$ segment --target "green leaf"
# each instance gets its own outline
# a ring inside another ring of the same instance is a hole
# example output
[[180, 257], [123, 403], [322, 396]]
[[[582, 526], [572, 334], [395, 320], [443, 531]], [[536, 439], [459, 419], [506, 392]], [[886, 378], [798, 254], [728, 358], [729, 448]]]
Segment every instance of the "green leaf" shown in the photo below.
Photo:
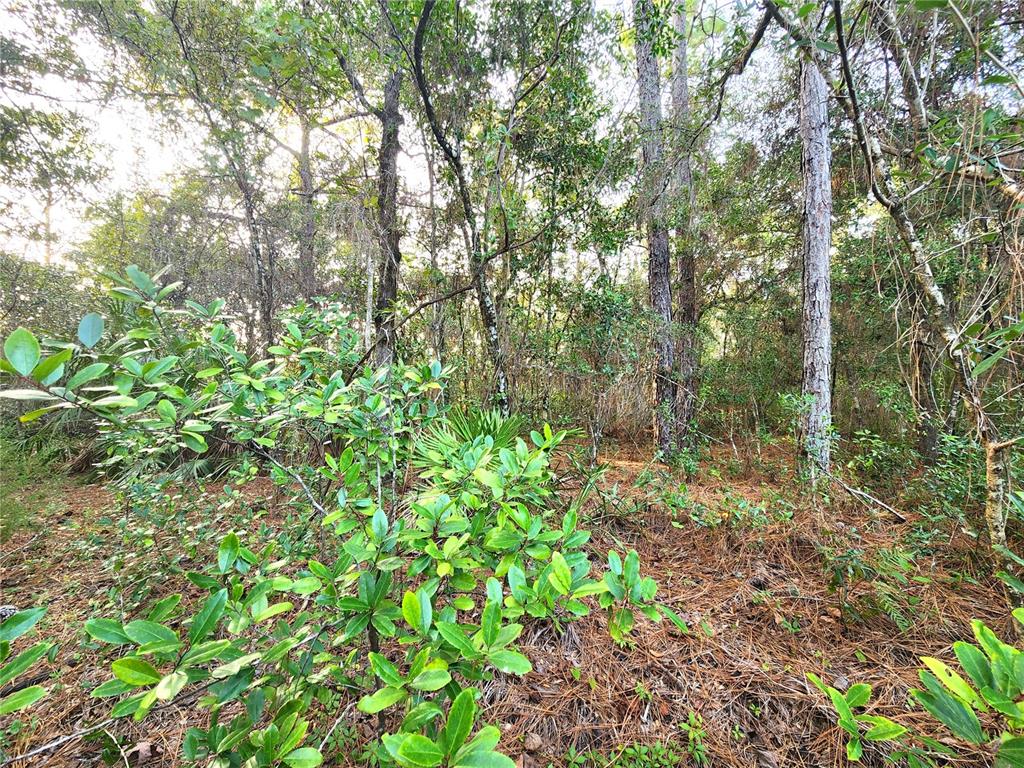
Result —
[[313, 576], [308, 576], [294, 581], [289, 589], [295, 594], [302, 595], [308, 595], [313, 593], [322, 588], [322, 582], [317, 578]]
[[172, 700], [188, 682], [188, 677], [185, 672], [178, 670], [163, 677], [156, 686], [155, 691], [157, 699], [164, 701]]
[[22, 709], [29, 706], [37, 701], [47, 693], [46, 689], [38, 685], [25, 688], [1, 699], [0, 700], [0, 715], [6, 715]]
[[426, 589], [422, 587], [417, 590], [416, 594], [420, 609], [419, 612], [421, 618], [419, 629], [422, 634], [426, 635], [429, 631], [433, 622], [433, 607], [430, 596]]
[[476, 715], [477, 708], [474, 690], [468, 688], [461, 691], [452, 703], [446, 724], [443, 730], [441, 743], [445, 746], [445, 755], [451, 757], [460, 749], [471, 731]]
[[14, 389], [0, 391], [0, 398], [23, 401], [37, 401], [54, 400], [56, 397], [44, 391], [33, 389]]
[[260, 652], [254, 652], [243, 656], [216, 668], [211, 673], [214, 678], [219, 679], [229, 678], [235, 675], [243, 669], [251, 665], [260, 659], [262, 655]]
[[288, 601], [284, 601], [271, 605], [254, 615], [253, 620], [256, 623], [260, 623], [280, 614], [284, 613], [293, 609], [294, 605]]
[[851, 686], [846, 693], [846, 699], [849, 706], [853, 708], [864, 706], [869, 701], [871, 693], [871, 686], [863, 683], [858, 683]]
[[226, 606], [228, 594], [226, 589], [222, 589], [208, 597], [203, 606], [193, 619], [188, 634], [189, 640], [193, 645], [202, 641], [213, 631], [224, 612]]
[[120, 680], [111, 679], [96, 687], [89, 696], [99, 698], [115, 696], [119, 696], [133, 689], [133, 686], [127, 684]]
[[111, 367], [102, 362], [93, 362], [93, 364], [87, 366], [69, 379], [67, 385], [68, 389], [74, 389], [97, 379], [104, 374], [109, 371]]
[[913, 690], [910, 694], [935, 717], [952, 731], [955, 736], [973, 744], [983, 744], [987, 739], [974, 712], [965, 706], [958, 700], [941, 690], [931, 690], [927, 691]]
[[46, 607], [35, 607], [18, 612], [6, 619], [0, 626], [0, 642], [10, 642], [29, 631], [42, 617], [46, 611]]
[[292, 768], [316, 768], [322, 763], [323, 758], [318, 749], [311, 747], [302, 747], [289, 752], [283, 759], [286, 764]]
[[5, 357], [12, 367], [20, 374], [28, 377], [39, 361], [41, 354], [40, 346], [34, 335], [23, 327], [19, 327], [6, 338], [3, 348]]
[[995, 768], [1024, 768], [1024, 737], [1015, 737], [1007, 740], [1001, 743], [995, 759]]
[[161, 420], [173, 424], [177, 421], [177, 413], [175, 407], [169, 400], [161, 399], [157, 404], [156, 411]]
[[202, 454], [208, 450], [208, 445], [205, 438], [201, 435], [194, 432], [183, 430], [181, 434], [182, 440], [189, 449], [196, 453]]
[[111, 619], [90, 619], [85, 624], [85, 630], [92, 638], [108, 644], [117, 645], [128, 644], [132, 640], [125, 634], [122, 624]]
[[38, 363], [33, 369], [31, 373], [32, 378], [44, 385], [48, 385], [53, 383], [61, 377], [64, 365], [72, 356], [72, 348], [65, 348]]
[[990, 369], [997, 363], [1011, 350], [1008, 345], [1003, 347], [993, 354], [984, 359], [975, 366], [972, 372], [972, 377], [976, 378], [981, 376]]
[[96, 345], [102, 336], [104, 325], [104, 320], [98, 313], [89, 313], [82, 318], [79, 324], [77, 334], [79, 340], [84, 347], [91, 349]]
[[982, 700], [970, 685], [958, 674], [941, 661], [935, 658], [925, 656], [920, 659], [942, 684], [966, 704], [976, 706], [984, 710], [988, 709]]
[[560, 552], [554, 551], [551, 557], [551, 570], [548, 575], [548, 580], [552, 585], [560, 594], [565, 595], [569, 594], [571, 588], [572, 578], [571, 570], [563, 556]]
[[460, 764], [465, 756], [475, 752], [488, 752], [493, 751], [500, 741], [501, 734], [497, 727], [489, 725], [480, 729], [470, 742], [469, 742], [456, 754], [455, 763]]
[[151, 295], [155, 292], [156, 288], [155, 284], [149, 275], [142, 271], [138, 266], [132, 264], [125, 267], [125, 273], [129, 278], [141, 292], [147, 295]]
[[377, 691], [360, 699], [357, 708], [361, 711], [368, 714], [374, 714], [383, 710], [406, 698], [408, 694], [402, 689], [389, 686]]
[[864, 737], [866, 740], [874, 742], [894, 740], [907, 733], [907, 729], [895, 722], [887, 718], [879, 716], [866, 716], [859, 718], [863, 721], [873, 725], [866, 733]]
[[528, 658], [524, 655], [518, 652], [510, 650], [499, 650], [489, 654], [488, 659], [491, 664], [502, 672], [513, 674], [520, 676], [527, 674], [532, 670], [532, 666]]
[[181, 662], [181, 666], [186, 667], [193, 667], [200, 664], [215, 658], [231, 647], [231, 642], [226, 639], [221, 640], [212, 640], [195, 645], [186, 653]]
[[238, 537], [234, 532], [230, 532], [221, 542], [218, 552], [218, 572], [224, 574], [231, 570], [237, 559], [240, 546]]
[[851, 735], [846, 745], [846, 751], [848, 760], [852, 762], [858, 762], [863, 754], [863, 745], [859, 735]]
[[995, 683], [990, 662], [982, 651], [975, 645], [961, 641], [953, 643], [953, 649], [961, 666], [978, 689], [985, 687], [993, 687]]
[[658, 604], [657, 609], [684, 635], [689, 635], [690, 631], [687, 623], [680, 615], [668, 606], [663, 604]]
[[445, 622], [438, 622], [437, 626], [439, 633], [442, 637], [447, 642], [459, 651], [465, 658], [470, 659], [476, 658], [479, 653], [468, 636], [456, 624]]
[[435, 691], [441, 689], [451, 681], [451, 675], [446, 669], [435, 668], [425, 670], [414, 678], [408, 685], [416, 690], [429, 691]]
[[44, 655], [53, 645], [48, 642], [40, 642], [19, 654], [0, 669], [0, 686], [7, 684], [29, 668]]
[[371, 652], [369, 655], [370, 665], [377, 677], [388, 686], [400, 687], [404, 684], [404, 680], [393, 663], [385, 657], [377, 653]]
[[153, 666], [143, 659], [132, 657], [126, 657], [113, 662], [112, 671], [118, 679], [134, 687], [154, 684], [161, 681], [162, 676]]
[[432, 768], [440, 764], [445, 755], [434, 742], [420, 734], [408, 734], [404, 739], [399, 747], [395, 756], [399, 764], [411, 768]]
[[415, 592], [411, 591], [406, 591], [403, 596], [402, 605], [402, 613], [405, 620], [414, 632], [420, 632], [421, 620], [422, 619], [419, 600]]
[[456, 764], [456, 768], [515, 768], [516, 763], [506, 756], [500, 753], [492, 751], [473, 751], [461, 758]]
[[136, 620], [124, 626], [124, 632], [132, 641], [148, 652], [165, 652], [177, 650], [180, 646], [180, 642], [176, 633], [171, 629], [161, 624], [145, 620]]
[[948, 4], [948, 0], [914, 0], [915, 8], [919, 11], [926, 11], [946, 8]]

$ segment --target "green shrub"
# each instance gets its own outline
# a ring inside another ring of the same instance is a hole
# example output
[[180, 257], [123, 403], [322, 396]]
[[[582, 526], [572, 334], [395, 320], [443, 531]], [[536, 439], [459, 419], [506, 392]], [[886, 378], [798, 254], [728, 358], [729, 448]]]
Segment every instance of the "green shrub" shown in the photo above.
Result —
[[[972, 626], [977, 645], [965, 642], [954, 642], [953, 649], [963, 675], [935, 657], [921, 657], [926, 668], [918, 671], [923, 688], [910, 691], [911, 697], [952, 734], [952, 739], [935, 740], [915, 732], [885, 717], [859, 713], [870, 702], [871, 686], [861, 683], [850, 686], [845, 693], [825, 684], [814, 674], [807, 675], [813, 684], [829, 696], [847, 738], [847, 757], [858, 762], [863, 755], [865, 741], [891, 744], [890, 760], [905, 761], [913, 768], [936, 765], [949, 761], [955, 762], [959, 754], [968, 752], [995, 754], [996, 768], [1011, 768], [1024, 764], [1024, 652], [1001, 641], [982, 621], [973, 621]], [[979, 713], [993, 714], [999, 732], [987, 732], [978, 717]], [[1024, 626], [1024, 608], [1012, 612], [1015, 619]]]
[[[97, 421], [107, 455], [103, 468], [148, 509], [188, 456], [219, 455], [233, 466], [237, 486], [263, 467], [289, 505], [309, 521], [336, 534], [325, 544], [295, 536], [290, 547], [233, 530], [220, 539], [214, 560], [185, 576], [206, 595], [194, 610], [184, 610], [181, 594], [166, 595], [143, 618], [128, 622], [94, 617], [84, 627], [94, 642], [117, 650], [112, 675], [92, 696], [114, 699], [111, 716], [141, 719], [156, 708], [191, 700], [210, 713], [207, 728], [190, 728], [183, 744], [184, 758], [224, 765], [312, 767], [324, 758], [313, 744], [317, 718], [337, 708], [342, 691], [357, 696], [359, 710], [379, 717], [381, 740], [373, 749], [376, 759], [410, 768], [513, 764], [496, 750], [499, 733], [492, 725], [476, 730], [475, 684], [499, 674], [525, 675], [532, 665], [516, 646], [524, 615], [561, 624], [587, 614], [591, 595], [607, 613], [611, 637], [625, 643], [638, 611], [657, 622], [664, 614], [679, 626], [679, 616], [654, 603], [656, 583], [641, 574], [637, 553], [608, 553], [608, 571], [595, 580], [584, 546], [590, 534], [577, 528], [579, 502], [557, 510], [549, 460], [567, 434], [544, 427], [523, 440], [520, 421], [487, 414], [446, 418], [436, 403], [447, 373], [439, 364], [374, 369], [358, 366], [358, 338], [338, 308], [298, 306], [284, 316], [282, 338], [260, 359], [241, 350], [219, 302], [168, 310], [165, 301], [175, 290], [131, 266], [112, 291], [135, 307], [135, 324], [114, 336], [98, 314], [83, 317], [76, 342], [52, 344], [46, 356], [34, 335], [21, 328], [6, 338], [1, 369], [15, 383], [0, 396], [43, 403], [25, 421], [72, 408]], [[397, 482], [413, 466], [419, 477], [407, 490]], [[423, 434], [431, 435], [426, 448], [415, 448]], [[166, 524], [147, 512], [148, 523]]]

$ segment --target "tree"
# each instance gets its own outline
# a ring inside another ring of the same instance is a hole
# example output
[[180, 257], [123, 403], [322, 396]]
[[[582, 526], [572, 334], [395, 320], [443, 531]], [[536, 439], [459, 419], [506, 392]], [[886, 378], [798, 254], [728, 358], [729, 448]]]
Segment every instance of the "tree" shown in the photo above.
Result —
[[654, 317], [655, 385], [654, 419], [656, 446], [667, 456], [674, 451], [676, 436], [676, 391], [674, 354], [675, 342], [673, 326], [669, 242], [665, 210], [664, 156], [661, 109], [660, 78], [654, 48], [657, 31], [653, 3], [649, 0], [633, 0], [634, 24], [636, 31], [636, 57], [639, 112], [643, 158], [642, 213], [647, 235], [648, 263], [648, 285], [651, 310]]
[[682, 448], [692, 440], [698, 397], [700, 357], [700, 348], [697, 325], [699, 313], [696, 279], [696, 250], [699, 237], [696, 192], [692, 162], [692, 138], [690, 128], [692, 120], [689, 91], [688, 62], [689, 32], [687, 20], [686, 3], [679, 3], [673, 15], [675, 39], [676, 43], [673, 56], [672, 91], [673, 118], [678, 155], [672, 180], [673, 199], [683, 210], [682, 222], [676, 226], [675, 239], [677, 271], [675, 321], [678, 329], [677, 366], [677, 383], [675, 421], [677, 447]]
[[824, 77], [814, 63], [802, 62], [800, 70], [800, 134], [802, 150], [803, 199], [803, 300], [802, 323], [803, 355], [802, 392], [805, 409], [802, 432], [802, 450], [811, 462], [812, 470], [829, 471], [832, 412], [831, 388], [832, 384], [831, 284], [830, 271], [832, 198], [831, 185], [831, 152], [829, 139], [828, 96]]

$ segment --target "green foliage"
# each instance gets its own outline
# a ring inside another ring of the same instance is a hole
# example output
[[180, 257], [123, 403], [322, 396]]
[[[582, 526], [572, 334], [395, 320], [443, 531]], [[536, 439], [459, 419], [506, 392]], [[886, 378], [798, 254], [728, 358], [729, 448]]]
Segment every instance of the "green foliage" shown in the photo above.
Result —
[[[807, 676], [817, 688], [828, 695], [839, 718], [839, 725], [847, 734], [847, 757], [854, 762], [860, 760], [864, 752], [864, 742], [892, 742], [894, 748], [890, 756], [893, 760], [906, 760], [910, 766], [935, 766], [941, 758], [955, 759], [959, 750], [951, 745], [956, 743], [979, 746], [991, 744], [996, 754], [995, 765], [1007, 768], [1019, 765], [1024, 741], [1024, 652], [1001, 641], [984, 622], [975, 620], [971, 623], [977, 645], [961, 641], [954, 643], [953, 650], [964, 676], [939, 659], [925, 656], [920, 658], [926, 669], [918, 670], [923, 689], [911, 690], [911, 697], [948, 731], [955, 740], [936, 741], [913, 731], [887, 718], [854, 712], [870, 703], [871, 687], [862, 683], [852, 685], [845, 694], [825, 684], [814, 673]], [[985, 732], [978, 715], [992, 713], [999, 723], [997, 733]], [[1015, 620], [1024, 626], [1024, 609], [1016, 609], [1013, 614]]]
[[880, 613], [889, 617], [902, 633], [908, 631], [920, 617], [918, 607], [920, 600], [912, 591], [914, 583], [927, 583], [930, 578], [916, 573], [916, 560], [918, 553], [914, 548], [898, 545], [869, 552], [862, 548], [859, 533], [854, 528], [848, 532], [849, 538], [837, 538], [835, 542], [827, 546], [818, 546], [824, 561], [829, 590], [838, 595], [841, 610], [844, 616], [860, 620]]
[[66, 484], [51, 466], [53, 456], [34, 454], [19, 448], [13, 430], [0, 430], [0, 507], [4, 508], [0, 519], [0, 542], [5, 542], [19, 529], [33, 527], [38, 510], [45, 507], [54, 500]]
[[[143, 617], [124, 623], [108, 618], [92, 618], [84, 628], [92, 640], [115, 651], [111, 678], [92, 692], [95, 697], [115, 699], [110, 714], [139, 720], [191, 691], [203, 692], [196, 704], [210, 713], [208, 727], [190, 729], [181, 748], [186, 759], [298, 768], [318, 765], [324, 756], [307, 742], [312, 704], [332, 702], [337, 686], [358, 693], [360, 711], [398, 718], [399, 730], [382, 736], [379, 754], [409, 768], [512, 764], [495, 750], [499, 732], [491, 725], [472, 733], [477, 712], [470, 682], [531, 672], [530, 660], [515, 647], [524, 614], [561, 625], [591, 611], [586, 598], [596, 596], [615, 642], [625, 643], [638, 611], [654, 621], [680, 618], [653, 603], [657, 584], [641, 574], [637, 552], [608, 554], [608, 572], [596, 580], [584, 547], [590, 534], [577, 528], [580, 499], [560, 511], [552, 487], [551, 456], [567, 435], [546, 426], [520, 438], [522, 420], [488, 413], [444, 419], [434, 399], [448, 373], [438, 364], [354, 370], [357, 338], [338, 309], [299, 305], [282, 318], [283, 334], [260, 360], [240, 350], [218, 302], [171, 310], [166, 303], [176, 287], [133, 267], [111, 278], [111, 293], [131, 308], [108, 325], [90, 317], [82, 321], [78, 341], [47, 357], [31, 333], [22, 330], [7, 339], [4, 369], [17, 384], [0, 395], [46, 402], [32, 420], [53, 410], [76, 409], [95, 419], [106, 446], [105, 470], [119, 481], [139, 518], [159, 527], [177, 519], [165, 489], [183, 455], [223, 451], [232, 458], [236, 488], [255, 476], [258, 462], [307, 521], [336, 534], [330, 547], [299, 537], [258, 543], [251, 532], [232, 531], [220, 537], [205, 567], [184, 574], [206, 597], [187, 606], [180, 593], [164, 596]], [[405, 492], [391, 485], [413, 465], [419, 480]], [[425, 430], [435, 437], [428, 451], [414, 446]], [[235, 502], [238, 490], [225, 488], [228, 505]]]
[[[32, 630], [46, 612], [46, 608], [40, 607], [19, 611], [5, 619], [0, 625], [0, 689], [21, 676], [43, 658], [49, 654], [51, 658], [57, 647], [50, 642], [40, 642], [12, 656], [14, 641], [18, 638]], [[31, 685], [15, 690], [0, 697], [0, 715], [5, 715], [27, 708], [47, 694], [47, 689], [39, 685]]]

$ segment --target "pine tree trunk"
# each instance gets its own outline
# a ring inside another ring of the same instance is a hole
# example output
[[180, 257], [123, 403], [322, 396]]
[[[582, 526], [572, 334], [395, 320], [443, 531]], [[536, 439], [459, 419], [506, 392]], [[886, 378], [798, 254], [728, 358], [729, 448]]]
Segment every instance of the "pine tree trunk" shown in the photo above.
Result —
[[810, 462], [812, 468], [828, 472], [830, 467], [831, 389], [831, 296], [830, 263], [832, 199], [831, 190], [831, 159], [827, 105], [828, 99], [825, 80], [815, 64], [805, 61], [801, 67], [800, 104], [800, 131], [802, 151], [804, 208], [803, 213], [803, 363], [802, 392], [807, 403], [802, 426], [803, 452]]
[[397, 299], [399, 269], [401, 260], [399, 224], [397, 210], [398, 176], [397, 171], [397, 158], [400, 148], [399, 131], [402, 120], [400, 112], [400, 95], [402, 71], [396, 68], [385, 85], [383, 106], [381, 110], [382, 137], [378, 155], [378, 236], [381, 254], [378, 290], [373, 317], [377, 341], [375, 355], [378, 366], [393, 363], [395, 353], [394, 305]]
[[674, 342], [670, 269], [669, 236], [665, 219], [664, 168], [659, 72], [652, 44], [655, 32], [653, 0], [634, 0], [634, 22], [636, 29], [637, 76], [643, 156], [643, 189], [642, 208], [647, 230], [649, 295], [652, 313], [656, 324], [654, 331], [655, 377], [655, 405], [654, 422], [656, 445], [666, 455], [672, 454], [675, 443], [675, 407], [676, 391], [674, 357]]
[[676, 448], [681, 449], [692, 441], [693, 422], [696, 414], [699, 384], [700, 349], [697, 328], [698, 317], [695, 252], [697, 245], [698, 218], [696, 208], [696, 189], [694, 185], [689, 130], [691, 119], [688, 84], [688, 44], [686, 4], [680, 3], [674, 15], [674, 29], [677, 41], [673, 59], [672, 99], [675, 145], [679, 154], [672, 181], [673, 201], [685, 205], [685, 215], [675, 231], [677, 282], [675, 318], [678, 338], [675, 410]]

